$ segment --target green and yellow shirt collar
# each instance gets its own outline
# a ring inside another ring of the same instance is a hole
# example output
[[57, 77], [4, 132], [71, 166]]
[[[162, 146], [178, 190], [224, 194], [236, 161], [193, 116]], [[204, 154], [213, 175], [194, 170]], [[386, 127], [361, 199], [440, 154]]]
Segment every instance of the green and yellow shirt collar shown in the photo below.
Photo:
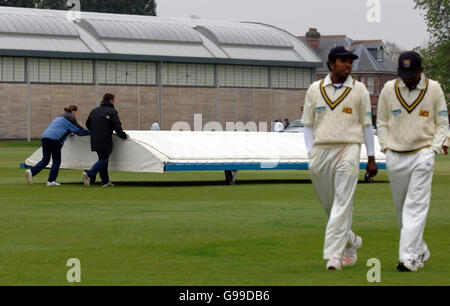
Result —
[[408, 113], [412, 113], [423, 100], [428, 90], [429, 80], [429, 78], [428, 80], [422, 72], [421, 79], [419, 83], [416, 87], [416, 89], [420, 90], [419, 97], [418, 95], [417, 99], [410, 104], [405, 100], [401, 93], [402, 84], [404, 88], [407, 88], [402, 79], [401, 78], [397, 78], [395, 82], [395, 93], [397, 97], [397, 98], [400, 103]]
[[328, 105], [332, 111], [349, 95], [353, 88], [354, 83], [353, 79], [350, 75], [344, 83], [342, 87], [346, 87], [345, 91], [342, 94], [337, 100], [333, 101], [328, 95], [325, 90], [326, 86], [328, 86], [332, 85], [331, 78], [329, 74], [325, 79], [320, 82], [320, 91], [323, 98]]

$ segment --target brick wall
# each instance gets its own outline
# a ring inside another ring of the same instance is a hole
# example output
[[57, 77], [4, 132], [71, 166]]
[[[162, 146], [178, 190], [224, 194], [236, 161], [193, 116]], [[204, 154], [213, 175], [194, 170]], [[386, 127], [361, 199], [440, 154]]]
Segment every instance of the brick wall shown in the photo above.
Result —
[[27, 86], [24, 84], [15, 85], [11, 84], [0, 84], [0, 137], [3, 139], [22, 139], [26, 138], [27, 130]]
[[[182, 121], [188, 122], [194, 129], [194, 114], [203, 114], [203, 125], [212, 121], [217, 121], [225, 128], [227, 122], [241, 121], [245, 123], [250, 122], [269, 122], [279, 118], [293, 120], [301, 117], [301, 107], [304, 103], [305, 90], [272, 90], [268, 89], [208, 88], [164, 87], [162, 91], [162, 126], [163, 130], [169, 130], [175, 122]], [[79, 123], [84, 126], [89, 113], [96, 106], [96, 87], [91, 85], [58, 85], [32, 84], [31, 89], [31, 137], [38, 140], [44, 131], [54, 118], [63, 112], [64, 107], [73, 104], [79, 106], [78, 119]], [[157, 120], [159, 115], [158, 102], [158, 88], [147, 86], [142, 87], [132, 86], [99, 86], [98, 94], [100, 99], [107, 92], [116, 95], [116, 104], [124, 129], [133, 130], [139, 129], [149, 130], [152, 123]], [[0, 139], [27, 139], [27, 84], [0, 84]]]

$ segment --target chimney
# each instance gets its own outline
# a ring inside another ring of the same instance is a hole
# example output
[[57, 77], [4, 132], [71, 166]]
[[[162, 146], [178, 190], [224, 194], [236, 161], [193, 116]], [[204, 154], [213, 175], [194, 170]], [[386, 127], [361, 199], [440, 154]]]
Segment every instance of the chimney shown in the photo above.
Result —
[[317, 31], [317, 28], [310, 28], [308, 32], [306, 34], [306, 41], [309, 46], [314, 50], [318, 50], [317, 49], [319, 46], [321, 34]]

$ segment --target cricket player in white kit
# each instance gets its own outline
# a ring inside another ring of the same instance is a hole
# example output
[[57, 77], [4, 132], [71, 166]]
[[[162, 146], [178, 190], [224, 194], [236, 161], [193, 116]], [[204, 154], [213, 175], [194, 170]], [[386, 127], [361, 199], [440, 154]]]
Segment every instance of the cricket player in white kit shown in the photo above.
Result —
[[448, 113], [444, 94], [438, 82], [429, 79], [423, 74], [422, 59], [420, 55], [412, 50], [401, 54], [399, 60], [398, 79], [386, 83], [379, 97], [378, 114], [378, 134], [381, 147], [386, 154], [386, 163], [394, 200], [396, 206], [400, 231], [399, 262], [397, 269], [402, 272], [417, 271], [431, 256], [423, 237], [427, 216], [430, 205], [431, 189], [435, 156], [440, 153], [448, 132]]
[[354, 80], [351, 75], [353, 61], [359, 58], [349, 48], [337, 47], [330, 50], [328, 66], [331, 72], [325, 79], [313, 83], [307, 91], [302, 121], [305, 126], [305, 139], [310, 159], [309, 165], [311, 178], [317, 195], [328, 216], [328, 220], [324, 248], [324, 259], [328, 261], [326, 267], [330, 270], [341, 270], [343, 266], [353, 266], [357, 260], [357, 250], [362, 246], [362, 238], [351, 231], [353, 211], [353, 197], [358, 182], [360, 166], [361, 143], [366, 143], [369, 157], [368, 170], [370, 177], [377, 175], [377, 167], [374, 156], [374, 141], [370, 95], [364, 84]]

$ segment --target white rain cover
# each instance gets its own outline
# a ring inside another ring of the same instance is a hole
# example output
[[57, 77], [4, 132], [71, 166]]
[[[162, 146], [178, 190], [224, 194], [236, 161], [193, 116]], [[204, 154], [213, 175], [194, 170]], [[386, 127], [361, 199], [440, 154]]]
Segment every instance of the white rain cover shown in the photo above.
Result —
[[[137, 172], [153, 172], [160, 173], [164, 172], [164, 163], [184, 164], [207, 163], [211, 164], [232, 163], [262, 163], [262, 168], [271, 169], [279, 163], [300, 163], [309, 162], [303, 133], [261, 133], [239, 132], [188, 132], [166, 131], [126, 131], [132, 138], [125, 141], [114, 136], [114, 148], [109, 165], [110, 171]], [[61, 169], [89, 169], [97, 160], [97, 154], [90, 151], [90, 137], [74, 137], [68, 139], [63, 147]], [[42, 157], [42, 152], [40, 148], [26, 161], [26, 165], [33, 166], [39, 162]], [[385, 156], [381, 152], [376, 138], [376, 156], [377, 162], [385, 162]], [[367, 153], [363, 144], [362, 149], [361, 162], [367, 162]]]
[[[151, 153], [150, 149], [142, 145], [137, 143], [133, 140], [123, 140], [114, 135], [113, 140], [114, 146], [109, 163], [109, 170], [113, 171], [128, 172], [148, 172], [163, 173], [164, 169], [163, 163], [166, 159], [157, 152]], [[86, 170], [90, 169], [98, 159], [96, 152], [91, 152], [90, 141], [90, 137], [81, 137], [75, 136], [69, 138], [65, 143], [62, 150], [62, 158], [61, 169]], [[39, 149], [24, 162], [28, 166], [35, 166], [42, 158], [42, 149]], [[48, 166], [51, 167], [51, 162]]]

